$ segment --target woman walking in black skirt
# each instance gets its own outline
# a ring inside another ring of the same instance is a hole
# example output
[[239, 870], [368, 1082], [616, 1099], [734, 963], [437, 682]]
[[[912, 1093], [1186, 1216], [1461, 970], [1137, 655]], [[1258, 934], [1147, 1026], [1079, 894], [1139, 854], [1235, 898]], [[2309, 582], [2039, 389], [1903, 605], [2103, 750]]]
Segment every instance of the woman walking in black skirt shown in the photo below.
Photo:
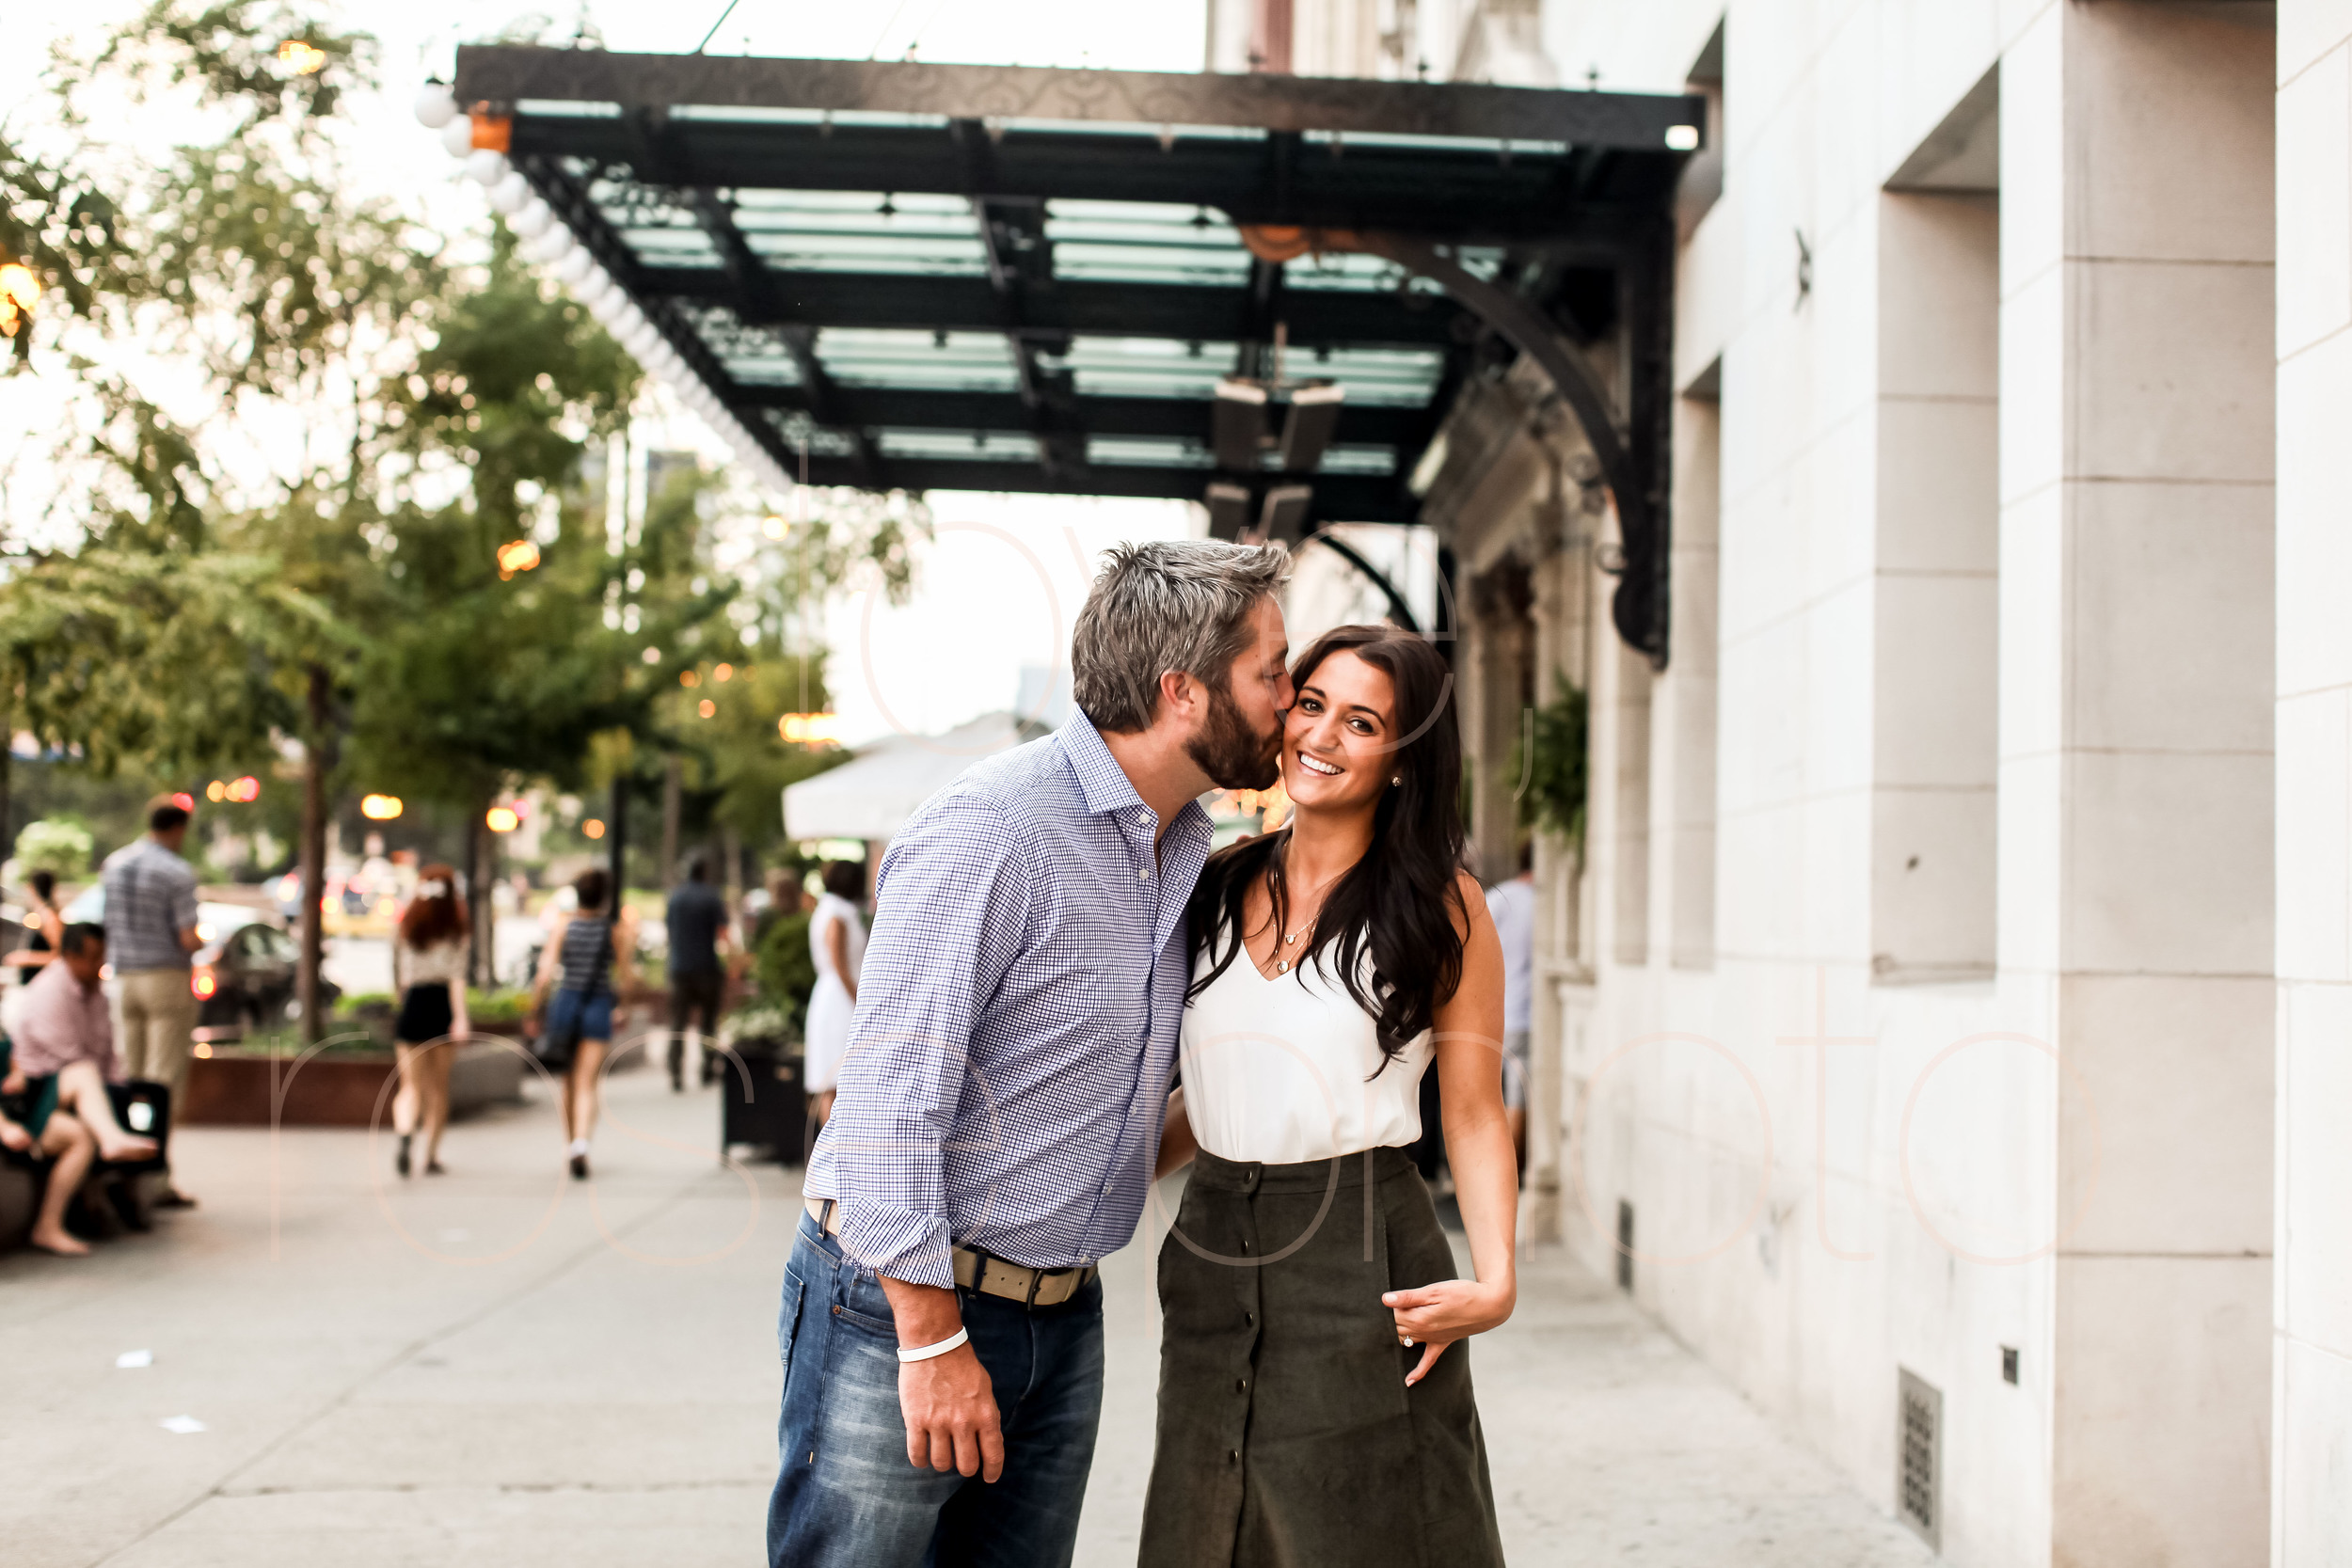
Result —
[[[1351, 626], [1327, 633], [1299, 658], [1280, 763], [1295, 815], [1285, 831], [1239, 843], [1211, 859], [1191, 903], [1193, 981], [1159, 1168], [1195, 1164], [1175, 1227], [1159, 1255], [1163, 1344], [1156, 1449], [1141, 1539], [1145, 1568], [1358, 1568], [1360, 1564], [1497, 1565], [1502, 1560], [1465, 1338], [1505, 1322], [1515, 1304], [1516, 1162], [1502, 1101], [1502, 954], [1478, 884], [1463, 868], [1459, 744], [1446, 664], [1424, 639], [1386, 626]], [[1461, 1279], [1428, 1192], [1405, 1149], [1420, 1136], [1419, 1082], [1434, 1062], [1441, 1083], [1444, 1130], [1477, 1277]]]
[[455, 872], [444, 864], [424, 867], [414, 895], [401, 917], [394, 942], [393, 967], [401, 1002], [394, 1031], [400, 1086], [393, 1102], [397, 1174], [407, 1178], [412, 1172], [412, 1142], [421, 1136], [423, 1171], [430, 1176], [443, 1174], [437, 1153], [449, 1116], [449, 1087], [453, 1053], [469, 1036], [466, 996], [469, 927], [466, 909], [454, 891]]

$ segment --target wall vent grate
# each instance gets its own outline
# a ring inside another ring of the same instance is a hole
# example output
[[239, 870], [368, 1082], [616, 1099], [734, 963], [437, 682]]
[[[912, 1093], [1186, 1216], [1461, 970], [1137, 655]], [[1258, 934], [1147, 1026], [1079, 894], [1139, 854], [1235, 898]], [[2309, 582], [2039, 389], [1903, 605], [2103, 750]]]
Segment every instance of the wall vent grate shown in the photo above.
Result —
[[1897, 1501], [1899, 1516], [1931, 1547], [1940, 1548], [1941, 1392], [1907, 1370], [1899, 1368], [1897, 1447], [1898, 1450]]
[[1617, 1222], [1615, 1275], [1618, 1288], [1629, 1293], [1634, 1290], [1634, 1243], [1635, 1223], [1633, 1207], [1628, 1200], [1620, 1199], [1617, 1206]]

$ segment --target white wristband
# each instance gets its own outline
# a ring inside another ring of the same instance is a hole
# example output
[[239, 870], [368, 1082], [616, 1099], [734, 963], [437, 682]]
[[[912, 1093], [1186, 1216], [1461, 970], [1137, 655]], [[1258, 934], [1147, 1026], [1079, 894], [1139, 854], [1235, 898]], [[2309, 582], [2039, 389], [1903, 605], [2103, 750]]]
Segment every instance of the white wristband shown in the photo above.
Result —
[[969, 1338], [967, 1329], [960, 1328], [954, 1336], [934, 1344], [914, 1349], [899, 1348], [896, 1353], [902, 1363], [914, 1363], [930, 1359], [949, 1353], [966, 1343]]

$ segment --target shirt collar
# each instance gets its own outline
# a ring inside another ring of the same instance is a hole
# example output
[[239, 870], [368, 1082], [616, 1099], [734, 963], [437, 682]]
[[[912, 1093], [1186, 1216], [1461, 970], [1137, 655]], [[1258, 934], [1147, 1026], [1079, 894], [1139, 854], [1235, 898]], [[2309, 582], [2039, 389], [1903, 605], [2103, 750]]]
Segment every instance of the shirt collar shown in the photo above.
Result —
[[1143, 805], [1139, 794], [1107, 748], [1099, 732], [1082, 710], [1074, 709], [1057, 733], [1056, 739], [1073, 767], [1089, 814], [1100, 815]]
[[[1138, 807], [1149, 815], [1149, 809], [1089, 718], [1075, 707], [1055, 736], [1074, 771], [1089, 815], [1103, 815]], [[1213, 823], [1197, 800], [1189, 800], [1168, 826], [1169, 833], [1189, 832], [1197, 827], [1213, 830]]]

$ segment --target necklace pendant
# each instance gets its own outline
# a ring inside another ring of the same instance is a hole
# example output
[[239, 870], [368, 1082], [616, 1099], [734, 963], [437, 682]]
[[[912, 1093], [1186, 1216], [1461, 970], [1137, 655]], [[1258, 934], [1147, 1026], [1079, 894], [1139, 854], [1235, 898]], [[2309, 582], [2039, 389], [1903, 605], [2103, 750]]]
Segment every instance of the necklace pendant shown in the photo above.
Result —
[[1298, 939], [1299, 933], [1294, 932], [1285, 937], [1285, 944], [1295, 944]]
[[1286, 958], [1278, 960], [1277, 967], [1278, 974], [1286, 973], [1291, 966]]

